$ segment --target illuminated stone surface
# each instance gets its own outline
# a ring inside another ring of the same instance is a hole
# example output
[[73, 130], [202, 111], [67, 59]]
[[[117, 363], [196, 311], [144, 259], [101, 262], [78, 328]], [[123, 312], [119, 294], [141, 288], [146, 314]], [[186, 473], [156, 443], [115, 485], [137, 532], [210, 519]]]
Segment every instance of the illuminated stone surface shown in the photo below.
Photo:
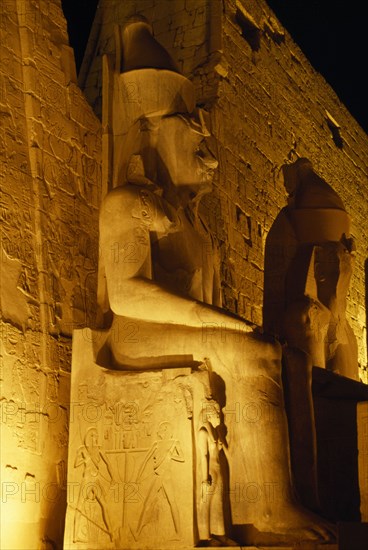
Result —
[[75, 333], [73, 343], [73, 364], [78, 367], [73, 370], [71, 399], [74, 409], [74, 421], [70, 426], [69, 480], [75, 491], [69, 494], [65, 542], [65, 548], [84, 548], [92, 546], [98, 548], [115, 548], [117, 542], [121, 548], [138, 548], [149, 547], [149, 540], [156, 547], [172, 546], [182, 544], [193, 545], [193, 517], [192, 496], [193, 492], [192, 417], [199, 411], [193, 412], [193, 389], [185, 370], [179, 370], [124, 374], [101, 368], [94, 363], [92, 338], [104, 337], [99, 333], [84, 330]]
[[[73, 328], [93, 324], [95, 313], [98, 211], [101, 199], [100, 152], [101, 128], [76, 84], [75, 70], [59, 0], [44, 2], [6, 0], [0, 4], [0, 106], [1, 114], [0, 137], [2, 241], [1, 305], [2, 313], [2, 443], [1, 466], [2, 490], [1, 547], [18, 549], [43, 548], [61, 545], [66, 501], [66, 461], [71, 353], [70, 336]], [[357, 336], [361, 378], [366, 381], [366, 321], [364, 303], [364, 272], [367, 211], [365, 197], [367, 155], [366, 136], [322, 78], [311, 68], [302, 53], [274, 19], [264, 0], [248, 0], [246, 7], [258, 30], [259, 50], [254, 50], [235, 17], [239, 2], [227, 0], [224, 12], [221, 0], [149, 0], [137, 3], [108, 0], [100, 4], [80, 80], [96, 113], [101, 113], [101, 54], [113, 51], [113, 26], [137, 11], [151, 19], [155, 34], [195, 85], [197, 100], [208, 110], [212, 135], [208, 142], [220, 164], [213, 191], [200, 202], [200, 214], [218, 243], [222, 305], [257, 326], [261, 326], [263, 291], [263, 250], [266, 234], [285, 201], [280, 166], [299, 157], [309, 157], [319, 174], [330, 183], [342, 199], [352, 219], [352, 233], [356, 239], [356, 263], [347, 305], [347, 318]], [[257, 484], [258, 469], [232, 485], [234, 510], [250, 510], [254, 518], [255, 501], [281, 487], [277, 474], [269, 470], [264, 486]], [[251, 394], [244, 405], [237, 400], [229, 416], [260, 429], [260, 404]], [[143, 173], [140, 156], [131, 160], [128, 171], [139, 177]], [[342, 147], [336, 147], [331, 131], [331, 120], [338, 124]], [[103, 196], [112, 180], [109, 172], [103, 174]], [[137, 99], [136, 82], [127, 92], [127, 100]], [[255, 440], [249, 437], [247, 453], [252, 456]], [[104, 125], [103, 134], [105, 149], [110, 137]], [[125, 326], [124, 338], [131, 334], [132, 326]], [[123, 249], [123, 257], [132, 252]]]
[[[361, 379], [367, 383], [365, 291], [365, 272], [368, 206], [364, 199], [368, 159], [366, 134], [351, 117], [333, 91], [313, 68], [285, 30], [283, 40], [279, 40], [283, 30], [264, 0], [247, 0], [243, 5], [259, 28], [260, 48], [254, 51], [236, 17], [237, 7], [235, 0], [228, 0], [224, 11], [222, 1], [155, 0], [137, 3], [103, 0], [100, 4], [79, 78], [79, 82], [95, 112], [100, 116], [102, 111], [102, 55], [114, 51], [114, 23], [124, 24], [128, 17], [137, 13], [147, 17], [152, 24], [155, 36], [177, 62], [181, 71], [190, 78], [195, 88], [197, 101], [209, 111], [212, 135], [211, 150], [215, 151], [220, 167], [215, 179], [213, 192], [202, 199], [200, 208], [211, 230], [220, 243], [221, 279], [224, 307], [258, 326], [262, 325], [264, 250], [266, 235], [285, 202], [285, 192], [281, 167], [301, 157], [308, 157], [315, 170], [338, 194], [351, 218], [351, 231], [356, 243], [355, 265], [348, 299], [346, 316], [358, 341], [358, 353]], [[339, 124], [343, 148], [338, 148], [333, 141], [326, 109]], [[130, 88], [130, 99], [139, 99], [136, 88]], [[202, 45], [198, 47], [194, 32], [201, 36]]]
[[22, 2], [7, 0], [0, 5], [0, 104], [1, 266], [1, 490], [1, 548], [29, 549], [62, 546], [66, 501], [67, 459], [72, 329], [94, 319], [96, 310], [97, 220], [100, 191], [100, 125], [77, 86], [73, 53], [68, 44], [66, 25], [59, 1]]
[[[177, 74], [151, 68], [123, 72], [111, 70], [108, 79], [121, 93], [131, 74], [136, 82], [145, 82], [139, 107], [132, 105], [127, 116], [119, 113], [119, 103], [105, 106], [114, 122], [112, 136], [113, 151], [104, 157], [105, 162], [111, 162], [119, 184], [103, 200], [100, 213], [101, 281], [106, 283], [105, 293], [100, 287], [99, 301], [105, 326], [104, 339], [98, 338], [92, 343], [95, 363], [115, 372], [115, 389], [107, 389], [100, 402], [106, 404], [110, 392], [125, 398], [127, 381], [131, 378], [136, 385], [147, 369], [157, 369], [158, 391], [165, 391], [164, 378], [175, 376], [175, 366], [198, 375], [198, 366], [206, 362], [210, 365], [211, 391], [217, 403], [217, 414], [208, 415], [210, 419], [189, 431], [178, 422], [175, 436], [170, 435], [170, 442], [177, 442], [177, 462], [185, 461], [179, 441], [186, 441], [185, 451], [198, 461], [200, 473], [195, 475], [195, 486], [203, 488], [199, 500], [190, 484], [182, 491], [177, 479], [169, 482], [167, 490], [155, 476], [142, 491], [141, 510], [133, 512], [139, 522], [130, 528], [133, 538], [146, 548], [158, 548], [171, 544], [172, 535], [157, 528], [153, 537], [146, 525], [152, 522], [152, 506], [160, 519], [166, 524], [165, 513], [159, 510], [157, 493], [162, 489], [168, 503], [178, 545], [188, 543], [179, 534], [179, 510], [183, 507], [197, 510], [196, 516], [186, 521], [188, 532], [195, 542], [224, 537], [220, 545], [229, 546], [232, 523], [253, 525], [261, 532], [271, 532], [277, 541], [327, 539], [332, 536], [328, 525], [297, 505], [293, 497], [290, 479], [287, 428], [281, 381], [281, 348], [277, 343], [255, 333], [240, 319], [215, 306], [221, 305], [216, 247], [198, 211], [198, 203], [203, 194], [210, 191], [214, 168], [218, 165], [207, 149], [205, 139], [210, 134], [204, 124], [204, 112], [176, 112], [178, 92], [168, 102], [170, 89], [164, 85]], [[97, 542], [89, 529], [96, 520], [86, 516], [90, 499], [99, 510], [99, 532], [125, 548], [131, 544], [125, 523], [112, 526], [106, 496], [98, 497], [100, 481], [90, 496], [82, 492], [87, 480], [79, 474], [80, 490], [76, 508], [69, 498], [67, 534], [66, 544], [93, 543], [97, 549], [107, 544], [106, 540]], [[105, 429], [99, 420], [97, 430], [86, 422], [77, 444], [71, 435], [68, 453], [76, 468], [83, 466], [93, 452], [97, 452], [99, 463], [109, 464], [97, 443]], [[269, 487], [270, 479], [277, 479], [282, 488], [266, 494], [246, 508], [230, 488], [237, 483], [243, 488], [246, 479], [261, 488]], [[74, 345], [72, 395], [76, 395], [76, 387], [85, 376], [86, 367], [79, 354], [84, 355], [84, 347], [78, 337]], [[236, 410], [240, 403], [241, 411], [253, 398], [262, 411], [256, 423], [236, 417]], [[165, 400], [159, 401], [154, 408], [155, 430], [158, 434], [165, 414]], [[127, 480], [139, 484], [147, 460], [138, 460], [138, 473], [129, 472]], [[160, 454], [157, 441], [146, 443], [147, 459]], [[194, 409], [201, 410], [205, 403], [184, 379], [193, 397]], [[131, 66], [129, 57], [121, 60], [118, 36], [115, 66]], [[78, 524], [82, 516], [87, 522], [86, 540], [80, 540]], [[128, 172], [131, 156], [139, 157], [140, 172]], [[222, 414], [226, 440], [219, 440], [216, 429]], [[93, 387], [104, 386], [97, 369], [91, 374]], [[125, 156], [127, 168], [121, 172], [116, 168], [121, 150]], [[218, 463], [223, 446], [228, 446], [226, 467]], [[122, 52], [136, 51], [125, 47], [126, 33], [122, 32]], [[144, 412], [138, 398], [133, 407], [140, 410], [138, 424]], [[213, 480], [221, 494], [211, 494]], [[143, 22], [130, 22], [128, 28], [142, 26]], [[70, 481], [74, 483], [71, 463], [69, 463]], [[115, 146], [124, 142], [128, 152]], [[96, 444], [90, 443], [93, 429]], [[142, 396], [141, 401], [151, 401], [149, 396]], [[74, 509], [74, 535], [71, 527]], [[175, 494], [180, 494], [182, 500], [176, 501]], [[136, 448], [145, 448], [142, 440]], [[187, 434], [195, 433], [191, 442]], [[228, 471], [228, 480], [221, 474]], [[133, 375], [128, 370], [143, 373]], [[229, 517], [225, 522], [225, 508]], [[152, 84], [158, 86], [155, 94]]]
[[354, 258], [355, 247], [350, 232], [350, 219], [341, 200], [333, 189], [315, 173], [311, 164], [307, 159], [299, 159], [295, 163], [284, 166], [285, 187], [289, 195], [288, 206], [284, 208], [276, 219], [268, 235], [266, 245], [264, 319], [264, 330], [288, 342], [288, 346], [305, 352], [310, 358], [311, 365], [327, 369], [355, 380], [359, 380], [358, 357], [356, 339], [346, 318], [346, 305]]
[[[102, 345], [107, 334], [86, 329], [74, 332], [72, 387], [72, 420], [70, 424], [70, 446], [68, 472], [68, 507], [64, 548], [115, 548], [117, 543], [120, 548], [180, 548], [194, 545], [200, 533], [207, 532], [210, 523], [211, 531], [221, 536], [225, 535], [222, 502], [224, 492], [222, 476], [219, 470], [221, 462], [226, 461], [223, 449], [226, 444], [223, 425], [216, 431], [216, 424], [224, 421], [223, 415], [218, 414], [220, 407], [213, 399], [209, 372], [204, 365], [193, 373], [190, 368], [171, 368], [137, 373], [103, 369], [94, 363], [94, 350]], [[210, 443], [203, 441], [203, 432], [208, 432]]]

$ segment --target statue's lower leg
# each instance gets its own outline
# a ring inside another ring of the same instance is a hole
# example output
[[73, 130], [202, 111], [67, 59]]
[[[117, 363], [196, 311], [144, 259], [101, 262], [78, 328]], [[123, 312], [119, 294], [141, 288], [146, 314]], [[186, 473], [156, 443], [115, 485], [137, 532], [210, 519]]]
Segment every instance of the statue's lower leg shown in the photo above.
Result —
[[286, 346], [283, 351], [284, 385], [286, 406], [289, 430], [291, 461], [294, 485], [301, 503], [308, 508], [317, 512], [320, 508], [318, 492], [316, 430], [315, 429], [314, 408], [312, 394], [312, 364], [308, 355], [297, 349]]

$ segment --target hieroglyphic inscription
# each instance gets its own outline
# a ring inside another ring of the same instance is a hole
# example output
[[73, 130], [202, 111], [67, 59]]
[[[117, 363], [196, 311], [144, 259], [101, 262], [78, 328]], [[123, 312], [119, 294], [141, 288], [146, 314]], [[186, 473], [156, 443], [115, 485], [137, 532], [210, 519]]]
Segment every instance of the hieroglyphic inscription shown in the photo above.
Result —
[[191, 395], [188, 383], [183, 383], [182, 377], [175, 379], [166, 378], [162, 371], [139, 373], [118, 373], [99, 369], [94, 375], [81, 378], [76, 389], [77, 401], [73, 407], [70, 438], [73, 442], [73, 471], [67, 480], [77, 487], [69, 495], [69, 539], [73, 548], [84, 548], [83, 544], [97, 541], [100, 548], [110, 548], [112, 544], [128, 545], [132, 548], [140, 548], [143, 541], [149, 538], [155, 546], [163, 548], [173, 541], [182, 541], [189, 538], [187, 534], [182, 535], [182, 527], [188, 524], [187, 512], [192, 510], [193, 493], [192, 448], [192, 431], [189, 411]]

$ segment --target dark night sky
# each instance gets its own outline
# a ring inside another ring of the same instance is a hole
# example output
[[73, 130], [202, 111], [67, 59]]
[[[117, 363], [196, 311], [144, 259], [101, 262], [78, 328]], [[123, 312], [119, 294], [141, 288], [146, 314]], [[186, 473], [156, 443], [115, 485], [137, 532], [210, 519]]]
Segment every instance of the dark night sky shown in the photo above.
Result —
[[[266, 0], [269, 5], [283, 25], [289, 32], [316, 70], [321, 73], [333, 88], [339, 97], [366, 132], [368, 132], [368, 102], [365, 82], [367, 69], [367, 37], [366, 22], [362, 12], [362, 0], [352, 0], [348, 2], [337, 0]], [[98, 0], [62, 0], [63, 9], [68, 22], [70, 41], [76, 52], [77, 69], [80, 65]]]

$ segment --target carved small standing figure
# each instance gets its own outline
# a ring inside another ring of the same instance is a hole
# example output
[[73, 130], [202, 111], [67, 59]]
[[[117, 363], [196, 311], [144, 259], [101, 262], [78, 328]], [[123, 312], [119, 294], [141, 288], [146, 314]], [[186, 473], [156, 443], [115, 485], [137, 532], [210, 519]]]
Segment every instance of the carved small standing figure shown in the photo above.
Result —
[[[78, 449], [74, 466], [76, 468], [83, 465], [83, 478], [79, 493], [74, 522], [74, 542], [91, 542], [93, 538], [89, 535], [90, 531], [105, 532], [112, 541], [112, 527], [107, 505], [106, 492], [106, 485], [110, 486], [113, 480], [111, 468], [106, 456], [101, 452], [101, 448], [98, 442], [98, 434], [95, 427], [91, 427], [87, 429], [84, 440], [84, 445]], [[100, 525], [90, 514], [85, 505], [88, 504], [97, 503], [100, 509], [103, 525]], [[85, 533], [83, 529], [83, 537], [81, 541], [79, 534], [80, 530], [78, 518], [82, 516], [86, 521], [88, 526]]]
[[198, 435], [197, 446], [199, 466], [201, 490], [200, 499], [198, 505], [198, 528], [200, 541], [199, 546], [204, 547], [236, 546], [236, 544], [225, 536], [224, 505], [223, 499], [224, 495], [224, 482], [221, 468], [220, 455], [223, 451], [223, 445], [218, 435], [217, 428], [220, 424], [220, 405], [214, 400], [210, 400], [205, 402], [201, 412], [202, 416], [202, 420]]
[[171, 465], [172, 461], [181, 462], [185, 461], [180, 445], [179, 441], [172, 438], [172, 425], [165, 421], [160, 424], [157, 432], [158, 440], [154, 442], [151, 448], [147, 454], [139, 470], [136, 483], [140, 483], [142, 475], [150, 459], [153, 459], [153, 478], [145, 499], [143, 505], [137, 528], [134, 536], [137, 540], [142, 530], [149, 521], [150, 516], [159, 496], [159, 491], [163, 492], [169, 505], [175, 531], [177, 538], [180, 538], [180, 521], [178, 508], [176, 503], [174, 487], [171, 470]]

